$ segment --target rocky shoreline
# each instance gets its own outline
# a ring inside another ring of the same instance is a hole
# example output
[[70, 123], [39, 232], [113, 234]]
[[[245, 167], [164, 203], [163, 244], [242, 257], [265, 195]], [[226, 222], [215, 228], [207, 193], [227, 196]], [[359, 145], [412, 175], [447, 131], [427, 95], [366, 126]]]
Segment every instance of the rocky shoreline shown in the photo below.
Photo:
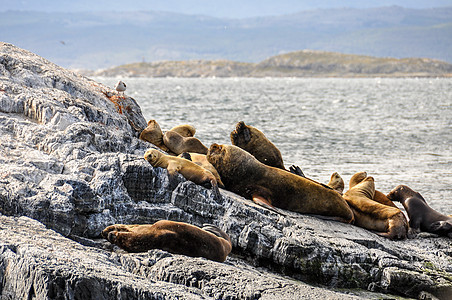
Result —
[[[142, 158], [145, 151], [153, 146], [136, 138], [147, 124], [136, 101], [129, 97], [114, 104], [107, 96], [113, 93], [112, 89], [57, 66], [34, 54], [5, 43], [0, 43], [0, 161], [2, 165], [0, 174], [0, 297], [6, 299], [275, 299], [325, 298], [330, 299], [416, 297], [447, 299], [452, 293], [452, 252], [450, 239], [427, 235], [402, 241], [390, 241], [361, 228], [286, 211], [282, 214], [267, 210], [224, 189], [219, 200], [211, 191], [186, 180], [181, 176], [170, 180], [165, 169], [154, 168]], [[153, 223], [161, 219], [181, 221], [200, 226], [204, 223], [215, 224], [230, 235], [233, 246], [232, 255], [223, 263], [171, 254], [158, 250], [137, 254], [128, 254], [100, 238], [100, 232], [110, 224]]]

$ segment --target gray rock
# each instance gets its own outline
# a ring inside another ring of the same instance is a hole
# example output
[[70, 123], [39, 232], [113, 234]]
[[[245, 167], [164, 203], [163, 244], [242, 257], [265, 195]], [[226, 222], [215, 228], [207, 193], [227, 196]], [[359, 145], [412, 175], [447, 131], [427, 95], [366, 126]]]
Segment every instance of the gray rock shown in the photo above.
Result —
[[[33, 54], [8, 44], [0, 43], [0, 197], [0, 213], [11, 217], [2, 217], [0, 268], [0, 295], [6, 299], [18, 297], [89, 299], [177, 298], [182, 294], [187, 298], [218, 298], [235, 299], [323, 297], [343, 299], [355, 295], [366, 298], [383, 297], [375, 292], [413, 297], [428, 295], [446, 299], [452, 292], [452, 252], [449, 239], [429, 235], [414, 240], [390, 241], [358, 227], [281, 210], [277, 214], [225, 190], [221, 190], [220, 199], [211, 191], [186, 180], [181, 176], [170, 179], [165, 169], [151, 167], [142, 157], [146, 149], [153, 146], [137, 139], [137, 135], [146, 124], [139, 107], [131, 97], [125, 97], [122, 110], [107, 97], [114, 93], [111, 89], [63, 69]], [[152, 223], [162, 218], [199, 225], [206, 223], [216, 224], [230, 235], [234, 252], [224, 265], [202, 259], [173, 255], [157, 250], [142, 254], [128, 254], [106, 247], [107, 243], [99, 240], [101, 231], [107, 226], [116, 223]], [[347, 294], [331, 290], [331, 288], [347, 288]], [[299, 281], [319, 285], [323, 288], [307, 285]], [[369, 291], [353, 292], [356, 288]]]
[[0, 292], [2, 299], [180, 299], [281, 299], [282, 297], [316, 299], [321, 296], [330, 299], [359, 299], [356, 296], [311, 286], [298, 281], [251, 267], [237, 259], [229, 258], [226, 263], [218, 263], [202, 258], [194, 258], [170, 254], [160, 250], [152, 250], [147, 253], [135, 254], [126, 254], [122, 251], [105, 250], [81, 245], [64, 237], [34, 220], [24, 217], [10, 217], [0, 216], [1, 225], [0, 250], [0, 274], [2, 281]]
[[0, 286], [1, 299], [181, 299], [205, 299], [200, 291], [189, 287], [154, 280], [131, 272], [123, 265], [124, 261], [131, 260], [127, 257], [123, 258], [111, 252], [83, 246], [66, 238], [46, 228], [37, 221], [25, 217], [15, 218], [1, 216], [0, 261], [0, 276], [2, 280]]

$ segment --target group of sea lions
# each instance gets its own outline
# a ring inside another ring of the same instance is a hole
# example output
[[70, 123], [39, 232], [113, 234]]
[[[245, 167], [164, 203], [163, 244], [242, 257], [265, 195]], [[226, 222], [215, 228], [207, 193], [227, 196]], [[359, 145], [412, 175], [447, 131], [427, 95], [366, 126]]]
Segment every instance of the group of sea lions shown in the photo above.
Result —
[[[425, 231], [452, 238], [452, 217], [444, 215], [430, 208], [422, 196], [406, 186], [400, 184], [387, 195], [375, 189], [374, 179], [365, 172], [358, 172], [350, 179], [348, 192], [343, 193], [345, 186], [344, 181], [337, 172], [332, 174], [330, 180], [326, 185], [305, 177], [301, 169], [293, 165], [287, 170], [284, 165], [281, 153], [277, 147], [257, 128], [239, 122], [230, 135], [232, 145], [224, 145], [212, 144], [208, 149], [195, 136], [195, 127], [188, 125], [177, 126], [164, 133], [155, 120], [150, 120], [146, 129], [141, 133], [140, 138], [153, 144], [167, 153], [154, 149], [149, 149], [143, 157], [154, 167], [166, 168], [170, 176], [179, 173], [192, 182], [212, 189], [220, 195], [218, 187], [224, 188], [272, 210], [276, 208], [307, 214], [312, 214], [324, 218], [353, 224], [367, 229], [389, 239], [405, 239], [420, 231]], [[210, 225], [200, 228], [189, 224], [170, 221], [159, 221], [152, 225], [113, 225], [106, 228], [102, 234], [107, 240], [130, 252], [144, 251], [155, 248], [192, 256], [200, 256], [219, 261], [224, 261], [232, 248], [228, 235], [214, 225]], [[392, 201], [398, 201], [404, 206], [409, 218], [409, 223], [404, 214]], [[200, 248], [195, 245], [205, 245]]]
[[200, 140], [194, 137], [196, 130], [192, 125], [180, 125], [173, 128], [163, 134], [163, 133], [158, 123], [154, 120], [150, 120], [146, 128], [141, 133], [139, 138], [153, 144], [171, 155], [179, 155], [185, 152], [192, 152], [204, 154], [207, 154], [208, 148], [202, 144]]

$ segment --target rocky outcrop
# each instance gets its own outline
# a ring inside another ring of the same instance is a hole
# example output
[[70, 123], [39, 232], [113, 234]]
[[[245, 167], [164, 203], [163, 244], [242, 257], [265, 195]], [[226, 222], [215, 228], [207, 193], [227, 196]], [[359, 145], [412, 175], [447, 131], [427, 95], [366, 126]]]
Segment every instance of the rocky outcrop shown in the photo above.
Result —
[[[185, 180], [181, 175], [170, 180], [165, 169], [151, 167], [142, 157], [147, 148], [153, 146], [138, 139], [137, 134], [147, 125], [135, 101], [129, 97], [112, 103], [113, 90], [61, 68], [33, 54], [5, 43], [0, 43], [0, 164], [0, 225], [0, 295], [6, 299], [22, 298], [75, 299], [163, 299], [181, 298], [248, 299], [352, 298], [356, 296], [367, 298], [383, 297], [380, 293], [416, 297], [431, 295], [445, 299], [452, 291], [452, 252], [449, 239], [428, 235], [413, 240], [390, 241], [358, 227], [285, 211], [272, 212], [223, 189], [219, 199], [212, 191]], [[152, 223], [161, 219], [182, 221], [197, 225], [212, 223], [229, 233], [233, 244], [233, 254], [222, 264], [199, 258], [191, 258], [155, 250], [140, 254], [128, 254], [110, 245], [99, 236], [106, 226], [116, 223]]]
[[166, 61], [146, 63], [138, 63], [123, 65], [108, 69], [87, 73], [87, 75], [106, 76], [152, 77], [448, 77], [452, 76], [452, 64], [442, 61], [423, 58], [406, 58], [402, 59], [390, 58], [383, 58], [360, 55], [345, 54], [333, 52], [303, 50], [274, 56], [258, 63], [246, 63], [222, 60], [214, 60]]

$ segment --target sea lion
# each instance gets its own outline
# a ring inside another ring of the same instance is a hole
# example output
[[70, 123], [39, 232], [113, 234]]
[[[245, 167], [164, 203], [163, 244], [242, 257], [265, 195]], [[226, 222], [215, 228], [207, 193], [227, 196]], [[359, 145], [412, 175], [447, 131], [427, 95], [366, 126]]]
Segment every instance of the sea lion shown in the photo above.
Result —
[[148, 149], [143, 158], [148, 161], [153, 167], [157, 167], [166, 168], [170, 176], [174, 176], [177, 172], [183, 175], [186, 179], [191, 181], [199, 185], [202, 185], [206, 187], [212, 187], [219, 194], [216, 178], [211, 172], [196, 164], [183, 158], [166, 155], [159, 151], [155, 149]]
[[315, 214], [325, 216], [331, 219], [349, 223], [353, 221], [353, 213], [343, 198], [336, 192], [330, 188], [326, 188], [317, 182], [296, 175], [279, 168], [268, 166], [260, 162], [248, 152], [236, 146], [212, 144], [208, 152], [207, 157], [208, 161], [215, 167], [223, 181], [225, 188], [257, 203], [264, 206], [275, 207], [297, 212], [308, 214]]
[[341, 194], [342, 196], [345, 185], [344, 181], [340, 175], [336, 172], [335, 172], [331, 175], [330, 180], [327, 185], [329, 187], [336, 191], [340, 194]]
[[185, 125], [179, 125], [172, 128], [168, 131], [171, 131], [179, 133], [181, 136], [186, 137], [192, 137], [195, 135], [196, 131], [195, 127], [191, 126], [193, 125], [183, 124]]
[[452, 239], [452, 217], [440, 213], [431, 208], [427, 203], [420, 193], [416, 192], [406, 185], [399, 185], [390, 192], [387, 196], [390, 200], [400, 202], [404, 207], [409, 217], [409, 223], [412, 233], [418, 233], [419, 231], [423, 231], [437, 234], [442, 236], [446, 236]]
[[153, 119], [148, 121], [147, 126], [141, 133], [139, 137], [140, 139], [148, 142], [153, 144], [161, 149], [166, 152], [170, 150], [165, 146], [163, 142], [163, 133], [157, 121]]
[[247, 125], [242, 121], [237, 123], [235, 130], [232, 131], [230, 135], [231, 141], [232, 144], [243, 149], [251, 154], [259, 161], [267, 165], [285, 170], [283, 161], [282, 156], [279, 150], [261, 131], [256, 128], [252, 126]]
[[[385, 194], [377, 190], [375, 190], [375, 194], [374, 195], [373, 200], [382, 204], [396, 208], [398, 208]], [[350, 188], [354, 186], [363, 180], [367, 177], [367, 172], [362, 171], [364, 172], [358, 172], [354, 174], [351, 178], [349, 182], [349, 186]]]
[[181, 154], [178, 156], [193, 162], [198, 165], [206, 169], [212, 173], [215, 177], [217, 181], [219, 187], [224, 188], [224, 184], [222, 183], [221, 178], [218, 173], [216, 169], [213, 166], [213, 165], [208, 162], [207, 159], [206, 155], [197, 153], [191, 153], [185, 152]]
[[151, 225], [129, 225], [117, 224], [109, 226], [102, 231], [102, 236], [110, 242], [129, 252], [143, 252], [152, 249], [159, 249], [167, 251], [171, 253], [185, 255], [193, 257], [201, 257], [220, 262], [225, 261], [227, 256], [231, 251], [232, 247], [230, 238], [226, 233], [217, 227], [209, 225], [201, 229], [199, 227], [185, 223], [165, 220], [161, 220]]
[[174, 131], [167, 131], [163, 137], [163, 142], [169, 149], [171, 151], [177, 155], [179, 155], [184, 152], [191, 152], [203, 154], [207, 154], [208, 148], [202, 144], [200, 140], [194, 137], [184, 137], [178, 133]]
[[344, 194], [344, 198], [347, 202], [353, 211], [355, 219], [354, 225], [374, 231], [379, 235], [391, 239], [405, 239], [408, 231], [408, 224], [406, 219], [402, 212], [397, 208], [384, 205], [373, 200], [375, 191], [374, 178], [368, 176], [358, 183], [354, 179], [353, 186]]

